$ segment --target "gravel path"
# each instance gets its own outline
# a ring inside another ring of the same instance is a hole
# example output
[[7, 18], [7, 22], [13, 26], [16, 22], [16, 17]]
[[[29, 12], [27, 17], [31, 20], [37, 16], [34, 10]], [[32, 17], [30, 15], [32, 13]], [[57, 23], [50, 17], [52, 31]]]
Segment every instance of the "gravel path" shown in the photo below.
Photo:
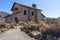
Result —
[[23, 32], [18, 28], [14, 29], [11, 29], [5, 32], [0, 35], [0, 40], [34, 40], [36, 39], [32, 38]]

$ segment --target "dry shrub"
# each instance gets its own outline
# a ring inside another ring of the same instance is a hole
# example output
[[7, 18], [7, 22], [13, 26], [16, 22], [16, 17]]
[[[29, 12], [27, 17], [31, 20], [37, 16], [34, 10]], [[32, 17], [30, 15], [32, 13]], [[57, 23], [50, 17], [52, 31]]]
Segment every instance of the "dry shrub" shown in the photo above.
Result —
[[32, 30], [39, 30], [39, 26], [38, 23], [34, 22], [35, 21], [30, 21], [29, 23], [28, 21], [29, 28]]
[[41, 28], [42, 26], [42, 24], [38, 23], [37, 26], [37, 28]]
[[8, 29], [4, 28], [1, 28], [0, 31], [2, 32], [4, 32]]
[[5, 25], [5, 22], [0, 22], [0, 25]]
[[5, 28], [5, 22], [1, 22], [0, 25], [1, 28]]
[[23, 28], [28, 29], [30, 27], [29, 24], [25, 23], [27, 22], [21, 21], [17, 24], [24, 26], [23, 27]]
[[36, 22], [32, 21], [28, 21], [28, 24], [36, 24]]
[[5, 22], [1, 22], [0, 25], [1, 26], [5, 26]]
[[27, 24], [23, 26], [27, 27], [31, 27], [30, 26], [29, 24]]
[[[43, 33], [51, 35], [58, 36], [59, 37], [60, 36], [60, 27], [54, 27], [54, 26], [51, 26], [45, 23], [42, 23], [43, 24], [42, 27], [40, 27], [40, 30]], [[40, 22], [41, 23], [41, 22]]]
[[36, 25], [37, 27], [36, 22], [32, 21], [28, 21], [28, 23], [21, 21], [20, 20], [19, 25], [23, 25], [25, 29], [28, 29], [32, 27], [30, 26], [32, 26], [36, 27]]
[[3, 32], [4, 32], [8, 29], [10, 29], [11, 25], [9, 23], [1, 22], [0, 25], [0, 31]]
[[17, 25], [14, 21], [13, 23], [12, 21], [11, 26], [16, 26]]
[[40, 26], [40, 31], [43, 32], [48, 31], [46, 30], [51, 30], [51, 27], [49, 25], [42, 21], [39, 22], [39, 23], [41, 27]]
[[11, 28], [11, 24], [7, 23], [5, 23], [5, 28], [10, 29]]
[[5, 22], [1, 22], [0, 25], [0, 30], [1, 32], [5, 32], [7, 30], [6, 23]]
[[6, 32], [7, 30], [7, 28], [3, 28], [5, 29]]
[[28, 22], [28, 25], [31, 27], [32, 26], [36, 27], [37, 25], [37, 23], [33, 21], [29, 21], [31, 22]]
[[37, 24], [31, 24], [31, 26], [37, 27]]
[[39, 21], [37, 25], [40, 29], [42, 27], [45, 26], [45, 22], [43, 21]]
[[31, 25], [35, 25], [37, 23], [33, 21], [28, 21], [28, 23], [21, 21], [20, 20], [19, 25], [22, 25], [26, 27], [31, 27]]
[[46, 28], [42, 27], [40, 29], [41, 32], [45, 32], [46, 30]]
[[17, 24], [22, 25], [27, 25], [27, 23], [23, 21], [21, 21]]

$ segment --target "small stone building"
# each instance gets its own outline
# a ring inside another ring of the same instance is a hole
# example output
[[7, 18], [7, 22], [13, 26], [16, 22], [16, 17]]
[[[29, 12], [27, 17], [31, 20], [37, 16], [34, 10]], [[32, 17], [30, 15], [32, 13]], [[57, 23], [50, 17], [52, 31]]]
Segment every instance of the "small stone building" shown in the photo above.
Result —
[[28, 22], [26, 21], [33, 21], [37, 22], [42, 20], [45, 21], [45, 17], [41, 12], [42, 10], [41, 9], [37, 9], [35, 4], [32, 4], [32, 7], [31, 7], [24, 5], [14, 2], [14, 3], [11, 9], [12, 13], [12, 14], [5, 17], [6, 20], [4, 21], [9, 22], [16, 22], [16, 20]]

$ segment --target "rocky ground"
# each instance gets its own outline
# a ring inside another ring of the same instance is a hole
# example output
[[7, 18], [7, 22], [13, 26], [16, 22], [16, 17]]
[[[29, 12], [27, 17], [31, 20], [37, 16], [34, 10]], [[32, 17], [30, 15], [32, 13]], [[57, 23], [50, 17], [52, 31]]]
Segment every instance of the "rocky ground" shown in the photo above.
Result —
[[0, 35], [0, 40], [34, 40], [36, 39], [32, 38], [20, 30], [18, 26], [16, 27], [18, 28], [8, 30]]

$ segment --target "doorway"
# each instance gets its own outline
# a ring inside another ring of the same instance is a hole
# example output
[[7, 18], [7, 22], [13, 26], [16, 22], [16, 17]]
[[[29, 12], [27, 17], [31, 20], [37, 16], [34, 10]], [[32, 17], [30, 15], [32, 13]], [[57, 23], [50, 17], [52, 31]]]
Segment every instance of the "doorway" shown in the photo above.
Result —
[[18, 23], [19, 21], [17, 17], [15, 17], [15, 22]]

